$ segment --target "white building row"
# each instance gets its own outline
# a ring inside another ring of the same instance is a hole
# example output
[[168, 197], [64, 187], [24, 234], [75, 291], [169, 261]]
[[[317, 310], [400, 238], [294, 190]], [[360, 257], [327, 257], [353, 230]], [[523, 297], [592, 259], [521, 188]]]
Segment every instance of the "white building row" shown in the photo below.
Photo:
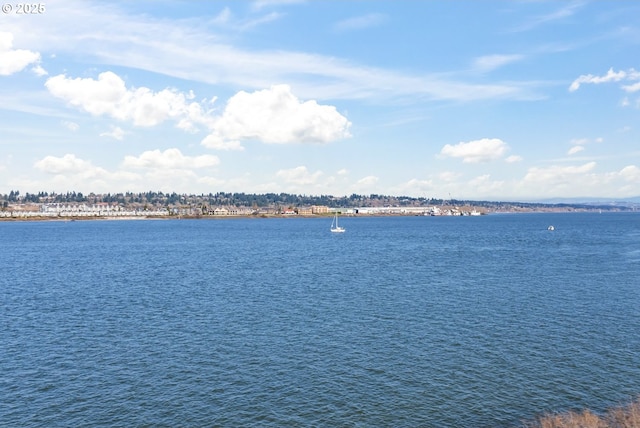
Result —
[[137, 217], [160, 216], [168, 216], [169, 212], [165, 209], [160, 210], [130, 210], [108, 211], [77, 211], [69, 210], [47, 211], [0, 211], [0, 218], [32, 218], [81, 217], [110, 217], [114, 218], [123, 217]]

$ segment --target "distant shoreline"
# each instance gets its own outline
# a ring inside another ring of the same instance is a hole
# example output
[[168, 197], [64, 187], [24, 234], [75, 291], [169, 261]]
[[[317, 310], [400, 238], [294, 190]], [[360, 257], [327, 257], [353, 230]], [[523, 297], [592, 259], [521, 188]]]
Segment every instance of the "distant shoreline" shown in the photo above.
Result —
[[[111, 221], [134, 220], [210, 220], [255, 219], [300, 218], [308, 219], [313, 218], [329, 218], [333, 214], [314, 214], [310, 215], [302, 214], [265, 214], [253, 215], [174, 215], [160, 216], [154, 215], [116, 216], [35, 216], [16, 216], [0, 217], [0, 222], [37, 222], [42, 221], [63, 222], [86, 221]], [[632, 213], [636, 211], [610, 210], [603, 211], [597, 210], [575, 210], [560, 209], [558, 210], [528, 210], [483, 212], [481, 216], [492, 215], [521, 214], [574, 214], [578, 213], [621, 212]], [[386, 217], [463, 217], [460, 215], [438, 215], [432, 216], [423, 214], [411, 213], [344, 213], [342, 217], [355, 218]]]

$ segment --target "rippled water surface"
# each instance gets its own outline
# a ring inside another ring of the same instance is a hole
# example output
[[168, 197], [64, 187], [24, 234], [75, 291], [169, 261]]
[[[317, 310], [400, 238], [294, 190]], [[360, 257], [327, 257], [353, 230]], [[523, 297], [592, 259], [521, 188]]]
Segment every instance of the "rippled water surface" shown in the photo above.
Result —
[[0, 426], [283, 426], [510, 427], [544, 412], [588, 407], [597, 411], [623, 402], [640, 392], [640, 214], [503, 214], [478, 217], [433, 217], [341, 218], [346, 234], [330, 234], [331, 219], [272, 219], [38, 222], [0, 222]]

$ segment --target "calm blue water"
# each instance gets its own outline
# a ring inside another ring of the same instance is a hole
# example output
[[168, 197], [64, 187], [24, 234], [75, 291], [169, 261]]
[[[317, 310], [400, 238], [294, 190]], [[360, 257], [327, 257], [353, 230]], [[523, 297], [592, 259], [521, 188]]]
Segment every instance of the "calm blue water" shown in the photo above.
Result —
[[622, 403], [640, 392], [640, 214], [530, 214], [451, 217], [341, 218], [346, 234], [330, 234], [331, 219], [274, 219], [39, 222], [0, 222], [0, 424], [4, 426], [191, 426], [510, 427], [544, 412], [588, 407], [597, 411]]

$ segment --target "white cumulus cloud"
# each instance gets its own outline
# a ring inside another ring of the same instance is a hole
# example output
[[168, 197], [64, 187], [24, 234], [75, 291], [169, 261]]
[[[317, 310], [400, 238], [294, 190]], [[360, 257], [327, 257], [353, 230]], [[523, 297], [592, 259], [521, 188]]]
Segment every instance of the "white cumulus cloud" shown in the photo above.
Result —
[[358, 180], [356, 184], [358, 187], [375, 185], [379, 180], [379, 178], [375, 176], [367, 176]]
[[100, 134], [99, 135], [99, 136], [104, 137], [109, 137], [113, 138], [117, 140], [122, 140], [124, 136], [126, 133], [124, 130], [119, 127], [115, 126], [113, 126], [110, 132], [104, 132]]
[[[640, 80], [640, 73], [633, 68], [626, 71], [622, 70], [616, 72], [611, 67], [604, 76], [598, 76], [590, 74], [582, 75], [573, 81], [569, 88], [570, 93], [579, 89], [582, 84], [597, 84], [613, 82], [617, 82], [625, 80], [630, 81], [635, 81]], [[633, 92], [640, 89], [640, 86], [635, 84], [622, 87], [629, 92]]]
[[552, 184], [571, 183], [580, 183], [580, 180], [587, 174], [594, 170], [596, 166], [596, 162], [590, 162], [585, 164], [577, 166], [552, 166], [544, 168], [534, 167], [530, 168], [524, 178], [525, 182], [532, 182]]
[[67, 154], [61, 157], [47, 156], [34, 164], [34, 168], [48, 174], [53, 176], [47, 180], [47, 185], [55, 188], [80, 189], [84, 191], [108, 192], [113, 190], [113, 183], [127, 183], [123, 186], [127, 188], [134, 183], [139, 182], [142, 177], [137, 174], [121, 170], [115, 171], [109, 171], [101, 167], [93, 165], [91, 161], [84, 160], [77, 157], [73, 154]]
[[371, 176], [366, 176], [358, 180], [350, 186], [349, 192], [360, 193], [364, 194], [371, 193], [375, 193], [380, 190], [378, 184], [380, 179], [376, 176], [370, 175]]
[[32, 68], [32, 70], [37, 76], [42, 77], [48, 75], [48, 73], [41, 65], [37, 64]]
[[80, 159], [72, 154], [67, 154], [62, 157], [47, 156], [34, 164], [35, 168], [47, 173], [54, 174], [77, 173], [94, 168], [91, 162]]
[[183, 155], [179, 149], [174, 148], [163, 151], [158, 150], [146, 151], [137, 157], [133, 156], [126, 156], [123, 163], [123, 167], [138, 168], [163, 169], [169, 170], [180, 169], [206, 168], [218, 165], [219, 161], [218, 157], [211, 155], [203, 155], [191, 157]]
[[202, 140], [201, 144], [206, 147], [218, 150], [239, 151], [243, 151], [244, 149], [239, 140], [226, 140], [216, 134], [210, 134]]
[[97, 79], [89, 78], [69, 78], [64, 75], [59, 75], [49, 78], [44, 84], [51, 94], [96, 116], [105, 115], [124, 121], [132, 121], [135, 125], [147, 127], [156, 125], [170, 119], [176, 120], [180, 128], [189, 129], [196, 123], [204, 121], [205, 116], [200, 105], [194, 102], [188, 102], [194, 95], [184, 94], [172, 89], [164, 89], [158, 92], [154, 92], [148, 88], [144, 87], [128, 89], [122, 79], [113, 72], [108, 71], [99, 74]]
[[423, 194], [427, 191], [431, 191], [435, 188], [434, 184], [432, 180], [424, 180], [413, 178], [397, 187], [401, 194]]
[[466, 163], [474, 163], [491, 161], [501, 159], [509, 149], [508, 145], [502, 140], [495, 138], [483, 138], [483, 139], [466, 142], [461, 142], [455, 145], [446, 144], [441, 150], [440, 154], [447, 157], [460, 158]]
[[[31, 64], [37, 64], [40, 60], [40, 55], [39, 53], [21, 49], [13, 49], [13, 34], [6, 32], [0, 32], [0, 74], [5, 76], [13, 74], [22, 70]], [[45, 72], [42, 68], [36, 65], [34, 70], [37, 74]]]
[[635, 83], [630, 85], [623, 85], [622, 88], [624, 90], [627, 92], [631, 93], [635, 92], [640, 91], [640, 82]]
[[288, 183], [299, 185], [306, 185], [315, 184], [317, 181], [323, 174], [321, 171], [316, 171], [315, 173], [311, 173], [305, 166], [299, 166], [291, 169], [287, 169], [279, 170], [276, 174], [277, 177]]
[[480, 194], [495, 194], [500, 192], [503, 188], [505, 184], [503, 181], [498, 181], [492, 180], [490, 174], [483, 174], [485, 175], [478, 176], [470, 180], [468, 184], [473, 188], [475, 193]]
[[640, 168], [634, 165], [630, 165], [625, 167], [619, 171], [619, 175], [626, 181], [640, 183]]
[[266, 143], [276, 144], [299, 143], [326, 143], [351, 136], [349, 130], [351, 123], [332, 106], [318, 104], [315, 100], [301, 102], [292, 92], [288, 85], [275, 85], [270, 88], [249, 93], [242, 91], [230, 98], [221, 117], [216, 118], [212, 126], [212, 133], [201, 142], [208, 147], [222, 149], [238, 149], [242, 140], [256, 140]]
[[600, 191], [599, 195], [622, 195], [635, 196], [640, 182], [640, 168], [634, 165], [629, 165], [617, 171], [608, 171], [600, 172], [596, 171], [596, 162], [589, 162], [579, 165], [573, 165], [569, 166], [553, 165], [546, 167], [534, 167], [529, 169], [522, 182], [523, 186], [533, 191], [537, 189], [544, 189], [544, 193], [548, 196], [560, 196], [569, 194], [578, 195], [582, 194], [587, 195], [594, 189], [603, 188], [604, 192]]
[[457, 172], [449, 171], [445, 171], [440, 173], [436, 176], [442, 181], [447, 182], [452, 182], [456, 180], [460, 177], [461, 174]]

